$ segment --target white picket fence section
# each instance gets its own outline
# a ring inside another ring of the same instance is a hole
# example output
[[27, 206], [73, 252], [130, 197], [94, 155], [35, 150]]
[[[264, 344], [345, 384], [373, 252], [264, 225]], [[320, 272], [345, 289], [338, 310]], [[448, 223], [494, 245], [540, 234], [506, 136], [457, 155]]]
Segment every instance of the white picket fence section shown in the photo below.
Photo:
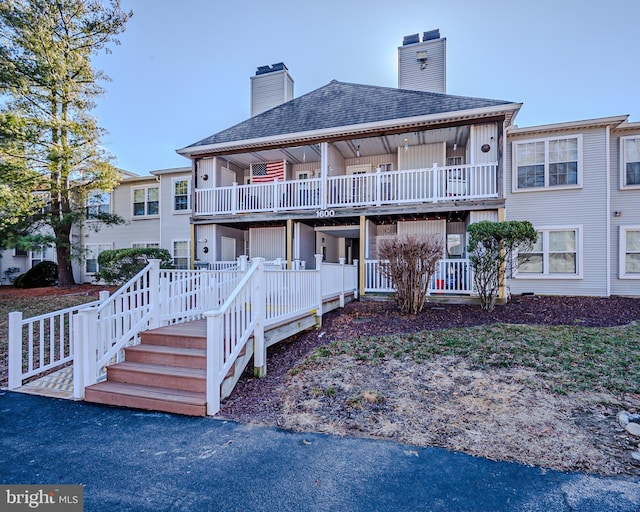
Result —
[[25, 319], [22, 312], [9, 312], [8, 335], [8, 355], [9, 361], [8, 384], [9, 389], [18, 389], [26, 379], [55, 370], [73, 361], [74, 357], [74, 335], [72, 319], [79, 311], [99, 305], [99, 300]]
[[[428, 292], [431, 294], [475, 294], [472, 270], [468, 259], [443, 259], [438, 262], [436, 270], [431, 279]], [[383, 261], [379, 260], [365, 260], [365, 292], [383, 293], [394, 292], [395, 288], [391, 279], [384, 275], [381, 271], [380, 267]]]
[[317, 210], [332, 208], [447, 201], [473, 200], [498, 197], [497, 178], [497, 162], [488, 163], [426, 168], [383, 172], [379, 169], [373, 173], [335, 176], [327, 177], [324, 183], [321, 178], [243, 185], [233, 184], [232, 186], [195, 190], [195, 216], [274, 211]]

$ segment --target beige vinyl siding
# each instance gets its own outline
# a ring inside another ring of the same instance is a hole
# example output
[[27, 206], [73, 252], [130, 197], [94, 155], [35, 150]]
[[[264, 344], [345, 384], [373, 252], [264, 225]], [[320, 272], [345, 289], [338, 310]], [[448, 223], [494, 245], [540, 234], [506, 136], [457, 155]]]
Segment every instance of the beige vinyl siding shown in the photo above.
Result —
[[187, 179], [191, 178], [191, 173], [190, 169], [185, 169], [179, 172], [162, 174], [160, 176], [160, 212], [161, 220], [159, 228], [160, 232], [158, 238], [160, 241], [161, 247], [170, 251], [172, 250], [172, 240], [183, 240], [191, 238], [190, 219], [191, 210], [183, 211], [174, 211], [173, 206], [174, 196], [173, 192], [174, 182], [175, 178], [182, 179]]
[[297, 222], [294, 226], [295, 239], [294, 244], [294, 259], [299, 259], [305, 261], [306, 269], [311, 269], [315, 268], [315, 233], [314, 228], [303, 223]]
[[403, 147], [398, 147], [398, 170], [431, 168], [435, 163], [439, 166], [444, 166], [446, 159], [446, 141], [442, 142], [411, 146], [406, 149]]
[[359, 158], [349, 158], [345, 159], [345, 166], [362, 165], [370, 164], [372, 172], [375, 172], [379, 165], [387, 164], [391, 164], [393, 170], [397, 170], [397, 156], [394, 154], [383, 154], [381, 155], [376, 155], [367, 157], [363, 156]]
[[471, 225], [471, 224], [483, 221], [496, 222], [498, 221], [498, 212], [495, 210], [487, 210], [483, 211], [473, 211], [469, 212], [469, 215], [467, 225]]
[[[442, 93], [446, 93], [446, 38], [440, 38], [440, 39], [403, 46], [398, 48], [398, 88], [405, 89]], [[420, 62], [417, 61], [416, 51], [426, 50], [427, 54], [426, 66], [422, 70]]]
[[[513, 169], [512, 164], [513, 143], [542, 138], [539, 134], [513, 137], [509, 139], [506, 162], [506, 220], [530, 220], [536, 226], [572, 227], [580, 226], [582, 233], [582, 250], [578, 256], [582, 261], [583, 277], [579, 279], [535, 278], [526, 278], [521, 275], [511, 280], [509, 284], [511, 293], [535, 292], [539, 294], [601, 296], [607, 296], [607, 227], [609, 220], [606, 197], [607, 179], [606, 132], [604, 128], [600, 128], [574, 132], [583, 136], [581, 162], [583, 187], [579, 188], [563, 189], [548, 188], [543, 190], [512, 192]], [[543, 138], [567, 137], [575, 133], [563, 131], [556, 134], [545, 134]]]
[[254, 116], [281, 104], [293, 98], [293, 81], [287, 71], [277, 71], [251, 77], [251, 116]]
[[[611, 295], [640, 296], [640, 281], [633, 279], [620, 279], [620, 270], [621, 227], [640, 225], [640, 189], [621, 189], [621, 156], [620, 137], [636, 136], [640, 137], [640, 128], [636, 131], [622, 131], [614, 132], [611, 137], [611, 176], [610, 180], [611, 200], [610, 210], [611, 236], [610, 252], [611, 260]], [[618, 212], [618, 216], [614, 216], [614, 212]]]
[[262, 257], [268, 260], [274, 260], [278, 258], [286, 258], [286, 227], [266, 227], [264, 228], [249, 228], [249, 236], [250, 258], [258, 257]]
[[[471, 148], [472, 153], [470, 162], [477, 164], [480, 163], [490, 163], [498, 161], [498, 150], [497, 123], [486, 123], [471, 126]], [[482, 152], [482, 146], [486, 144], [490, 147], [488, 152]]]

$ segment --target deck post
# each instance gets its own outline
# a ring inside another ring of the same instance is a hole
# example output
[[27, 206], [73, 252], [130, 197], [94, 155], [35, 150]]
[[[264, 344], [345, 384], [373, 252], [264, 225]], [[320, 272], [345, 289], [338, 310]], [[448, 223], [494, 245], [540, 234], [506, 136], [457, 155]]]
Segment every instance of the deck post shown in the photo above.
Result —
[[[156, 328], [161, 326], [160, 318], [165, 312], [166, 304], [161, 304], [160, 297], [160, 259], [148, 259], [149, 269], [149, 304], [151, 311], [151, 316], [149, 324], [149, 328]], [[166, 282], [162, 284], [166, 286]]]
[[354, 300], [357, 300], [359, 296], [358, 277], [359, 262], [358, 258], [353, 260], [353, 265], [356, 269], [356, 282], [355, 286], [353, 290], [354, 298]]
[[23, 317], [22, 312], [10, 312], [8, 320], [8, 360], [9, 366], [8, 373], [8, 390], [16, 389], [22, 385], [22, 319]]
[[206, 399], [207, 415], [212, 416], [219, 412], [221, 399], [221, 387], [224, 376], [220, 374], [222, 369], [224, 360], [224, 351], [222, 317], [220, 311], [205, 312], [207, 326], [206, 347]]
[[316, 329], [319, 329], [322, 325], [323, 294], [322, 291], [322, 268], [323, 254], [315, 254], [315, 264], [317, 275], [317, 292], [318, 294], [316, 300], [317, 300], [316, 313], [315, 317], [316, 319]]
[[238, 256], [238, 264], [239, 270], [244, 272], [247, 270], [247, 266], [248, 256], [246, 255], [240, 255], [242, 256]]
[[74, 399], [84, 399], [84, 364], [85, 358], [84, 351], [83, 334], [84, 330], [83, 323], [85, 317], [78, 312], [72, 316], [73, 342], [73, 354], [74, 358], [73, 365], [73, 395]]
[[438, 164], [434, 162], [432, 169], [431, 168], [432, 180], [432, 202], [436, 203], [439, 199], [438, 188]]
[[231, 213], [235, 215], [236, 214], [237, 214], [239, 199], [238, 188], [238, 183], [234, 181], [232, 184], [231, 195]]
[[345, 265], [346, 261], [346, 258], [342, 257], [338, 259], [341, 266], [341, 273], [340, 294], [339, 298], [340, 302], [340, 308], [344, 308], [345, 304], [345, 273], [346, 269]]
[[264, 269], [265, 258], [253, 258], [252, 262], [259, 264], [251, 284], [251, 306], [256, 316], [256, 323], [253, 334], [254, 340], [254, 376], [258, 378], [265, 377], [267, 372], [266, 346], [264, 332], [264, 327], [266, 312], [266, 296], [265, 292], [266, 288], [266, 279]]

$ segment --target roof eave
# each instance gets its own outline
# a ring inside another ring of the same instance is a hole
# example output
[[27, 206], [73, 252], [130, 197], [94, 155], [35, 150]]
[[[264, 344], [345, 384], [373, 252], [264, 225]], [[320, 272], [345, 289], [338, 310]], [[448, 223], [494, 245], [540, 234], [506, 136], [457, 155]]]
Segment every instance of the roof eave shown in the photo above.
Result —
[[629, 115], [622, 115], [620, 116], [615, 116], [566, 122], [527, 127], [517, 127], [513, 126], [508, 129], [508, 136], [527, 135], [541, 133], [593, 128], [604, 127], [617, 127], [628, 120]]
[[431, 124], [438, 124], [493, 117], [503, 114], [510, 113], [511, 120], [515, 116], [521, 107], [522, 103], [507, 103], [501, 105], [443, 113], [434, 114], [367, 123], [285, 134], [275, 136], [265, 137], [198, 146], [191, 146], [176, 150], [177, 153], [188, 158], [208, 154], [218, 154], [243, 150], [252, 150], [280, 145], [299, 145], [313, 142], [318, 140], [334, 138], [338, 136], [363, 135], [376, 132], [392, 130], [409, 130], [422, 126], [426, 127]]

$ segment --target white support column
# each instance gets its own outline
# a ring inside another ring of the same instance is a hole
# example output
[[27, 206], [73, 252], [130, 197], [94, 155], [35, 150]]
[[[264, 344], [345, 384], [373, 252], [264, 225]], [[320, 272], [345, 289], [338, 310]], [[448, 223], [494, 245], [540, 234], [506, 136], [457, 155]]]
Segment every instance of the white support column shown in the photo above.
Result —
[[256, 323], [253, 334], [254, 338], [254, 377], [261, 378], [266, 376], [267, 370], [266, 344], [264, 334], [264, 327], [266, 312], [266, 281], [264, 269], [265, 258], [253, 258], [252, 261], [258, 264], [251, 286], [251, 306], [256, 316]]
[[356, 282], [355, 286], [353, 290], [354, 296], [354, 300], [357, 300], [359, 296], [358, 278], [359, 266], [359, 262], [358, 258], [353, 260], [353, 265], [356, 269]]
[[438, 189], [438, 180], [437, 163], [434, 163], [432, 169], [432, 202], [438, 202], [439, 198]]
[[222, 315], [218, 310], [205, 313], [207, 326], [206, 367], [206, 391], [207, 415], [212, 416], [219, 412], [221, 399], [221, 385], [225, 375], [221, 375], [224, 359], [224, 336], [222, 322]]
[[278, 180], [276, 177], [273, 182], [272, 190], [273, 196], [273, 211], [276, 212], [279, 210], [278, 191]]
[[382, 202], [382, 198], [381, 191], [382, 193], [381, 178], [381, 169], [379, 165], [376, 169], [376, 174], [375, 172], [376, 180], [376, 206], [380, 206]]
[[22, 322], [23, 316], [22, 312], [10, 312], [8, 320], [8, 362], [9, 366], [8, 371], [8, 389], [12, 390], [22, 386]]
[[150, 328], [155, 328], [160, 327], [161, 323], [160, 319], [165, 311], [167, 305], [161, 303], [160, 299], [161, 295], [160, 290], [160, 259], [149, 259], [148, 264], [150, 265], [149, 272], [149, 304], [151, 311], [151, 317], [149, 325]]
[[340, 277], [341, 275], [340, 292], [340, 297], [339, 295], [340, 303], [340, 307], [344, 309], [345, 301], [345, 273], [346, 269], [345, 264], [347, 259], [343, 257], [338, 259], [341, 266], [341, 270]]
[[320, 328], [322, 324], [323, 306], [322, 281], [322, 264], [323, 258], [322, 254], [315, 254], [315, 264], [317, 275], [317, 286], [318, 292], [316, 300], [317, 301], [316, 312], [316, 328]]
[[328, 180], [328, 173], [329, 165], [328, 158], [329, 154], [328, 149], [328, 143], [324, 142], [320, 144], [321, 160], [321, 170], [320, 193], [320, 210], [327, 210]]

